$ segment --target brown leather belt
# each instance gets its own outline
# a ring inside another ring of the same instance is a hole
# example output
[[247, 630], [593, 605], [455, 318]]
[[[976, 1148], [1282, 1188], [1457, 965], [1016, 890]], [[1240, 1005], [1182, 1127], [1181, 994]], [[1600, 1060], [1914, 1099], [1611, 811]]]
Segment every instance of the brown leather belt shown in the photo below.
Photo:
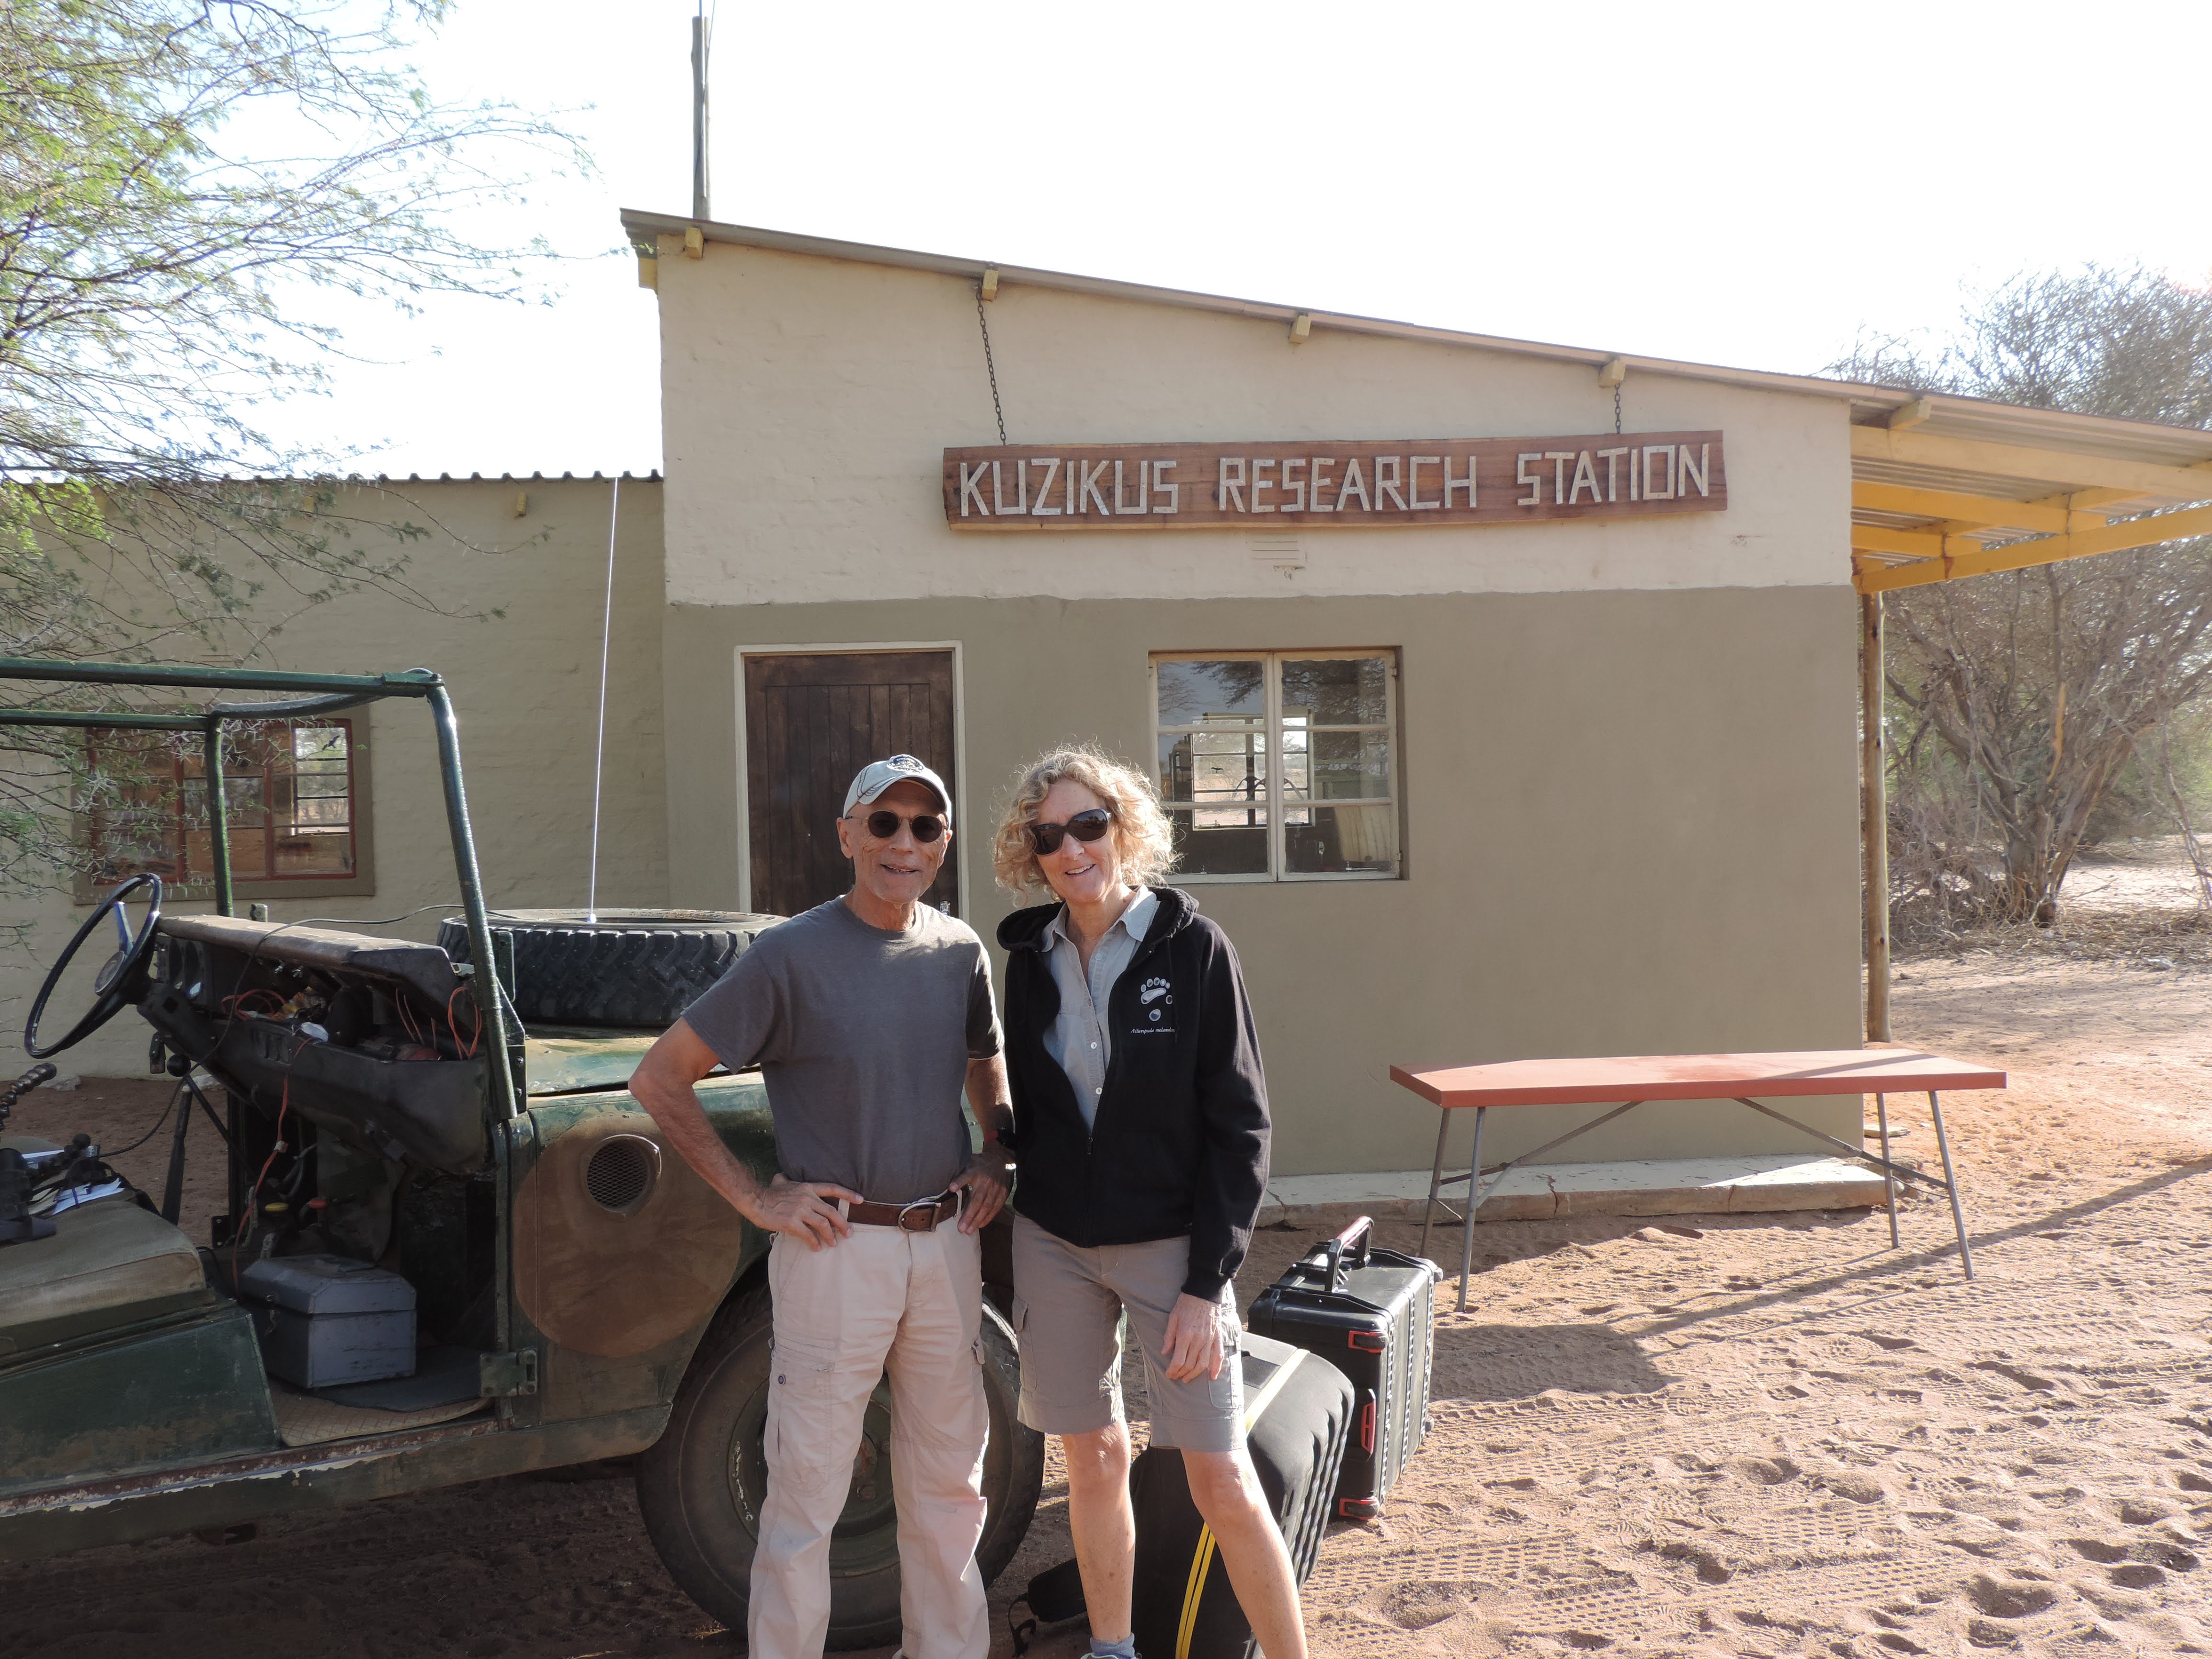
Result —
[[890, 1226], [913, 1232], [931, 1232], [939, 1224], [959, 1216], [963, 1207], [965, 1189], [899, 1205], [872, 1202], [848, 1203], [845, 1216], [851, 1222], [870, 1225]]

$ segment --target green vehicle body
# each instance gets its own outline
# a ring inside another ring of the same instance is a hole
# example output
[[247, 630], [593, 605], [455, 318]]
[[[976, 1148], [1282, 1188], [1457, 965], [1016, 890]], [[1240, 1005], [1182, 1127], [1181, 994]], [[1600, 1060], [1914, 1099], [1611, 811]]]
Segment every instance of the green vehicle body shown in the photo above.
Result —
[[[337, 1505], [537, 1469], [638, 1454], [658, 1441], [688, 1364], [712, 1314], [657, 1348], [615, 1359], [582, 1353], [552, 1340], [510, 1304], [504, 1352], [520, 1356], [489, 1413], [386, 1436], [284, 1449], [249, 1311], [210, 1289], [183, 1305], [143, 1310], [143, 1316], [106, 1328], [0, 1330], [0, 1560], [16, 1560], [176, 1533], [223, 1528], [296, 1510]], [[570, 1071], [626, 1077], [640, 1048], [627, 1033], [593, 1039], [562, 1033], [563, 1056], [541, 1071], [524, 1115], [500, 1129], [493, 1181], [510, 1194], [561, 1135], [595, 1119], [645, 1116], [621, 1085], [592, 1086]], [[773, 1133], [757, 1073], [711, 1079], [699, 1091], [725, 1144], [763, 1176], [775, 1169]], [[763, 1279], [768, 1239], [732, 1213], [744, 1239], [730, 1291]]]
[[[386, 1136], [375, 1091], [441, 1091], [447, 1122], [473, 1113], [482, 1146], [450, 1152], [437, 1188], [452, 1200], [423, 1227], [422, 1271], [407, 1265], [424, 1314], [466, 1295], [473, 1274], [491, 1337], [480, 1354], [482, 1407], [450, 1421], [288, 1448], [248, 1309], [222, 1292], [180, 1231], [128, 1200], [105, 1200], [63, 1215], [58, 1237], [0, 1248], [0, 1560], [20, 1560], [179, 1532], [223, 1530], [277, 1515], [644, 1452], [659, 1441], [693, 1361], [718, 1319], [763, 1304], [769, 1242], [672, 1158], [659, 1177], [679, 1225], [623, 1245], [623, 1273], [596, 1275], [569, 1219], [579, 1213], [619, 1243], [625, 1221], [583, 1204], [580, 1153], [617, 1134], [657, 1141], [656, 1129], [626, 1086], [653, 1034], [632, 1030], [544, 1028], [525, 1035], [481, 975], [452, 966], [448, 1011], [465, 992], [482, 1024], [471, 1056], [387, 1068], [360, 1087], [343, 1073], [369, 1065], [358, 1055], [295, 1050], [282, 1073], [289, 1109], [338, 1152]], [[232, 721], [309, 714], [391, 696], [426, 700], [437, 723], [447, 812], [474, 962], [501, 963], [477, 872], [451, 705], [435, 675], [320, 676], [0, 660], [0, 678], [257, 690], [286, 695], [179, 716], [0, 708], [0, 723], [200, 731], [208, 747], [206, 776], [220, 781], [222, 726]], [[270, 1139], [270, 1073], [242, 1046], [255, 1032], [229, 1019], [216, 1039], [194, 1015], [184, 981], [212, 959], [269, 969], [301, 938], [273, 924], [165, 916], [150, 979], [135, 1000], [172, 1053], [202, 1065], [228, 1091], [232, 1208], [238, 1221], [255, 1157]], [[722, 1141], [763, 1180], [775, 1170], [774, 1132], [758, 1073], [710, 1077], [699, 1091]], [[626, 1306], [660, 1310], [662, 1328], [585, 1342], [526, 1293], [536, 1260], [569, 1261], [549, 1299], [617, 1319]], [[137, 1250], [130, 1293], [91, 1310], [70, 1305], [73, 1276], [106, 1272]], [[848, 1522], [865, 1510], [889, 1522], [889, 1493], [862, 1477], [884, 1459], [873, 1443], [859, 1459]], [[211, 791], [216, 916], [233, 914], [219, 786]], [[659, 1260], [693, 1265], [692, 1281], [672, 1297], [646, 1265]], [[1022, 1464], [1010, 1504], [1025, 1528], [1036, 1482]], [[1003, 1238], [986, 1238], [986, 1262], [1004, 1261]], [[872, 1441], [888, 1433], [881, 1410], [869, 1413]]]

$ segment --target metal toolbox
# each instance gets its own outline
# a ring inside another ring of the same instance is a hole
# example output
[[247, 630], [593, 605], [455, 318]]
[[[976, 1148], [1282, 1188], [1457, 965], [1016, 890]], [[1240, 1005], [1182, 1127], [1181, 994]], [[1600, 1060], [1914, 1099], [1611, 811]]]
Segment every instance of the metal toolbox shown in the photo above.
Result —
[[416, 1369], [416, 1291], [402, 1276], [367, 1263], [329, 1254], [257, 1260], [244, 1270], [240, 1281], [240, 1301], [252, 1310], [265, 1368], [270, 1375], [302, 1388], [314, 1389], [411, 1376]]

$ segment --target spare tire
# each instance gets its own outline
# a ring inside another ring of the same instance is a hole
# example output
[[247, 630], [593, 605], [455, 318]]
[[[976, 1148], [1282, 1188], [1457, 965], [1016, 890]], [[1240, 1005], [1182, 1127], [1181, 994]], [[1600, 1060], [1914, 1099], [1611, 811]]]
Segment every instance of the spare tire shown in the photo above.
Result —
[[[494, 911], [489, 921], [492, 932], [513, 939], [515, 975], [513, 1003], [525, 1023], [665, 1027], [727, 970], [760, 933], [784, 919], [775, 915], [702, 910], [601, 908], [592, 920], [582, 910], [527, 909]], [[456, 963], [471, 960], [465, 918], [451, 915], [441, 922], [437, 942]]]

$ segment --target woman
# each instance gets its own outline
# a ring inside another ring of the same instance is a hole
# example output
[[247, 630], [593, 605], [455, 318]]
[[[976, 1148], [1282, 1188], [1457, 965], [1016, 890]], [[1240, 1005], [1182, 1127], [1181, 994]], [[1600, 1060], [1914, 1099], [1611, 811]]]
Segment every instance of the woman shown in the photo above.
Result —
[[1044, 757], [1024, 773], [993, 848], [998, 881], [1014, 892], [1048, 888], [1054, 902], [1013, 913], [997, 935], [1008, 953], [1006, 1047], [1018, 1135], [1013, 1258], [1024, 1423], [1061, 1437], [1069, 1474], [1071, 1524], [1097, 1656], [1131, 1659], [1134, 1528], [1128, 1487], [1129, 1443], [1121, 1401], [1118, 1322], [1124, 1311], [1143, 1352], [1152, 1405], [1152, 1445], [1181, 1448], [1193, 1498], [1212, 1532], [1237, 1596], [1268, 1659], [1302, 1659], [1306, 1650], [1291, 1565], [1244, 1447], [1232, 1278], [1243, 1261], [1266, 1182], [1270, 1129], [1260, 1053], [1235, 951], [1183, 890], [1158, 884], [1173, 862], [1170, 828], [1146, 779], [1099, 751], [1075, 747]]

